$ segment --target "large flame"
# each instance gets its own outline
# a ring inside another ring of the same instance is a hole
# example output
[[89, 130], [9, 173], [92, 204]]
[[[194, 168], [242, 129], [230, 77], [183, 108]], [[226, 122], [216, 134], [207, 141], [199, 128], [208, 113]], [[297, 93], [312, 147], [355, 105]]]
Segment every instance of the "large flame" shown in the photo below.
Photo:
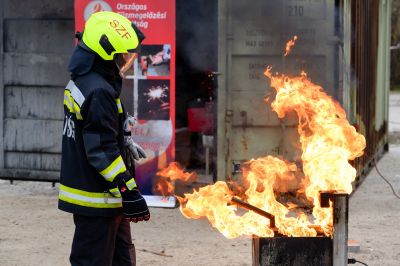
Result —
[[[276, 228], [269, 228], [270, 220], [251, 211], [239, 214], [236, 206], [231, 201], [234, 193], [227, 183], [221, 181], [198, 190], [179, 199], [181, 204], [181, 212], [185, 217], [196, 219], [204, 217], [226, 237], [233, 238], [245, 235], [250, 236], [255, 235], [263, 237], [273, 236], [275, 230], [282, 234], [289, 236], [315, 236], [319, 233], [332, 236], [332, 208], [320, 208], [319, 191], [340, 190], [351, 194], [352, 188], [351, 182], [356, 178], [356, 170], [347, 162], [361, 155], [365, 147], [365, 138], [355, 130], [346, 119], [345, 111], [329, 96], [325, 93], [321, 87], [313, 83], [303, 71], [299, 76], [291, 77], [283, 75], [273, 75], [269, 67], [265, 72], [277, 94], [272, 104], [273, 109], [281, 119], [289, 112], [295, 111], [299, 120], [298, 129], [302, 151], [302, 171], [293, 163], [271, 156], [264, 157], [249, 161], [244, 168], [242, 179], [242, 187], [244, 191], [239, 197], [251, 204], [274, 215], [276, 220]], [[290, 202], [283, 204], [277, 200], [276, 188], [282, 183], [295, 182], [300, 176], [304, 176], [303, 181], [298, 194], [306, 193], [304, 197], [313, 208], [311, 214], [300, 208], [296, 203]]]
[[320, 191], [329, 190], [340, 190], [350, 194], [352, 190], [351, 182], [355, 181], [356, 169], [350, 165], [349, 161], [361, 156], [366, 145], [364, 136], [356, 132], [355, 128], [347, 121], [345, 112], [342, 107], [323, 91], [322, 87], [312, 83], [304, 71], [300, 76], [291, 78], [284, 75], [272, 75], [270, 67], [264, 73], [271, 81], [271, 87], [275, 88], [277, 95], [271, 106], [281, 119], [290, 111], [296, 111], [298, 118], [298, 131], [302, 148], [303, 173], [308, 179], [308, 185], [305, 190], [306, 196], [314, 203], [313, 215], [316, 223], [323, 227], [328, 235], [332, 225], [332, 210], [320, 208], [319, 195]]
[[[264, 74], [270, 79], [271, 85], [276, 91], [276, 97], [271, 106], [280, 119], [290, 112], [296, 112], [298, 119], [298, 130], [302, 152], [302, 163], [300, 167], [295, 163], [271, 156], [251, 160], [245, 164], [241, 182], [233, 185], [220, 181], [214, 184], [199, 189], [190, 194], [185, 194], [183, 198], [178, 198], [181, 204], [180, 209], [183, 215], [188, 218], [197, 219], [204, 217], [227, 238], [256, 235], [262, 237], [269, 237], [274, 236], [275, 232], [289, 236], [315, 236], [322, 233], [327, 236], [332, 236], [333, 225], [332, 214], [332, 205], [328, 208], [321, 208], [319, 197], [321, 191], [343, 191], [350, 194], [352, 190], [352, 183], [356, 176], [356, 170], [348, 162], [362, 155], [366, 144], [364, 136], [356, 132], [355, 128], [347, 121], [345, 112], [342, 107], [323, 91], [322, 87], [315, 84], [308, 78], [305, 72], [293, 77], [271, 73], [271, 68], [267, 68]], [[232, 201], [233, 195], [275, 216], [275, 228], [270, 227], [270, 220], [252, 211], [240, 212]], [[280, 199], [280, 191], [288, 192], [282, 185], [294, 182], [301, 183], [296, 193], [296, 201]], [[169, 167], [169, 180], [185, 179], [186, 174], [181, 169], [172, 171]], [[296, 36], [286, 44], [286, 55], [289, 53], [297, 37]]]

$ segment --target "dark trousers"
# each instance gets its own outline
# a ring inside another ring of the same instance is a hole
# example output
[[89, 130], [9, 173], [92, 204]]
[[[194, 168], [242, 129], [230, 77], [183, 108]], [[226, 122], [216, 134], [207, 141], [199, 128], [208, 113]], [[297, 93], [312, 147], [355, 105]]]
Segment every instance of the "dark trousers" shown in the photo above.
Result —
[[110, 217], [93, 217], [74, 214], [73, 216], [75, 227], [75, 232], [73, 240], [70, 261], [72, 266], [136, 266], [135, 248], [132, 242], [129, 222], [125, 220], [122, 216]]

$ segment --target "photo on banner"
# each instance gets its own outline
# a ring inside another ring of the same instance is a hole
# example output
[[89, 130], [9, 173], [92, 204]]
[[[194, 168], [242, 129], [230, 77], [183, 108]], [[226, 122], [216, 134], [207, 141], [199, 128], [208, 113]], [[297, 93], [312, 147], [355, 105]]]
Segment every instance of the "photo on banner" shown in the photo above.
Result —
[[155, 0], [128, 1], [124, 0], [115, 1], [111, 0], [75, 0], [75, 29], [82, 32], [86, 21], [93, 13], [103, 11], [113, 11], [126, 17], [134, 23], [143, 33], [146, 37], [138, 51], [138, 55], [127, 73], [123, 83], [121, 98], [126, 112], [135, 116], [138, 120], [137, 125], [133, 128], [131, 133], [134, 141], [144, 148], [147, 158], [136, 163], [135, 175], [139, 188], [150, 206], [175, 207], [175, 197], [165, 198], [157, 195], [154, 185], [158, 178], [156, 173], [175, 160], [175, 44], [175, 29], [176, 25], [175, 0], [167, 0], [163, 1]]

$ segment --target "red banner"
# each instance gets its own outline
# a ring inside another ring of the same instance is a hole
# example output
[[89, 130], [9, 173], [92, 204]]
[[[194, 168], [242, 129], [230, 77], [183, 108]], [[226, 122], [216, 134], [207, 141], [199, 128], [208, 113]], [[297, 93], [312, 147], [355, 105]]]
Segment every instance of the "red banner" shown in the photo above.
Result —
[[112, 11], [120, 14], [133, 21], [146, 37], [142, 44], [138, 57], [124, 81], [121, 97], [126, 111], [136, 117], [139, 122], [133, 129], [132, 134], [135, 141], [145, 149], [147, 158], [136, 165], [136, 179], [143, 194], [150, 195], [154, 193], [153, 184], [156, 179], [156, 172], [167, 166], [169, 162], [173, 161], [175, 156], [174, 134], [175, 128], [175, 20], [175, 0], [145, 0], [129, 1], [125, 0], [113, 1], [103, 1], [75, 0], [75, 26], [77, 31], [83, 31], [85, 22], [94, 12], [105, 11]]

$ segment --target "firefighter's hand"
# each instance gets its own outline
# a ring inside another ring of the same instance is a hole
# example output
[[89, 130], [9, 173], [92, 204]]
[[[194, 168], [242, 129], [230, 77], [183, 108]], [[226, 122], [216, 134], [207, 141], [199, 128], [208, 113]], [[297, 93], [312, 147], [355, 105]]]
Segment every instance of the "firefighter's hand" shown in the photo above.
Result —
[[135, 188], [131, 190], [126, 189], [124, 192], [122, 187], [122, 189], [120, 189], [122, 197], [122, 208], [125, 218], [131, 221], [136, 223], [140, 221], [146, 221], [150, 219], [150, 213], [146, 202], [142, 195], [140, 194], [139, 190]]
[[136, 143], [132, 140], [131, 136], [127, 136], [126, 138], [125, 136], [125, 145], [129, 153], [128, 155], [131, 157], [133, 157], [134, 160], [139, 160], [143, 158], [146, 158], [146, 156], [145, 152], [142, 147], [141, 147]]

